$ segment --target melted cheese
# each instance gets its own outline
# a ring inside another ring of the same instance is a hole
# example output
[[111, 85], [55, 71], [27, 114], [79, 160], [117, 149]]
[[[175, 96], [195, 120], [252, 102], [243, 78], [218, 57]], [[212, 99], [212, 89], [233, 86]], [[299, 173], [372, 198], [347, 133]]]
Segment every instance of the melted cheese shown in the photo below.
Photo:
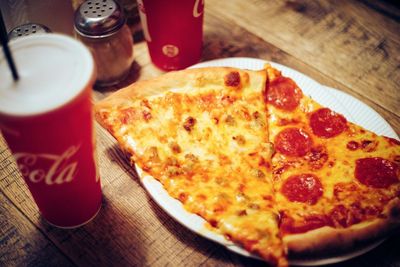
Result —
[[[242, 73], [240, 89], [214, 85], [193, 89], [186, 88], [170, 90], [165, 94], [130, 102], [124, 107], [116, 107], [111, 111], [110, 120], [119, 121], [118, 136], [122, 136], [123, 147], [128, 151], [132, 151], [132, 159], [144, 170], [160, 181], [172, 197], [179, 199], [187, 210], [203, 217], [220, 233], [241, 244], [251, 251], [285, 265], [284, 250], [278, 229], [278, 214], [273, 204], [272, 170], [269, 163], [273, 151], [269, 142], [267, 116], [262, 94], [265, 82], [265, 75], [257, 75], [250, 73], [250, 77], [246, 79], [247, 73]], [[126, 114], [120, 111], [127, 110]]]

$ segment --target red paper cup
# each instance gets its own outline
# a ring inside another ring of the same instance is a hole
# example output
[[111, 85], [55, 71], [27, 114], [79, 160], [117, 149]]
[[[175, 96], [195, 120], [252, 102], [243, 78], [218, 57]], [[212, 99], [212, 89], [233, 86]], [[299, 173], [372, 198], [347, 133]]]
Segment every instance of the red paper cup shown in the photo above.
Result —
[[95, 160], [95, 144], [91, 96], [95, 77], [93, 60], [89, 51], [79, 42], [69, 37], [56, 34], [46, 34], [17, 39], [9, 43], [21, 78], [17, 83], [13, 81], [4, 58], [0, 58], [0, 128], [35, 201], [42, 215], [47, 221], [55, 226], [69, 228], [77, 227], [91, 220], [99, 211], [101, 204], [101, 188]]
[[151, 59], [155, 65], [164, 70], [176, 70], [185, 68], [196, 63], [200, 60], [202, 51], [203, 22], [204, 4], [204, 0], [177, 0], [173, 1], [157, 0], [138, 0], [139, 10], [143, 30], [148, 47]]

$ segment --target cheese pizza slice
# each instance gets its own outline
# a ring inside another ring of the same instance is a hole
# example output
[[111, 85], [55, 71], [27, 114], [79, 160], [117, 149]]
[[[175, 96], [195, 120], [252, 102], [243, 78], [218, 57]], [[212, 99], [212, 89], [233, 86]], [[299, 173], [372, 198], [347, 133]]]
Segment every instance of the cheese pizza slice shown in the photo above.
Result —
[[351, 248], [360, 243], [380, 237], [400, 226], [400, 141], [377, 135], [350, 122], [343, 116], [319, 104], [304, 94], [294, 81], [281, 75], [279, 71], [267, 65], [268, 79], [265, 95], [269, 113], [269, 135], [276, 151], [272, 159], [276, 203], [280, 214], [280, 230], [284, 243], [288, 246], [290, 253], [304, 255]]
[[[274, 265], [287, 266], [286, 252], [281, 239], [278, 225], [280, 216], [276, 208], [271, 168], [272, 145], [269, 141], [268, 132], [267, 112], [263, 97], [266, 81], [266, 71], [247, 71], [230, 68], [202, 68], [169, 73], [153, 80], [138, 82], [110, 96], [96, 105], [96, 118], [118, 141], [121, 147], [140, 168], [161, 182], [171, 196], [181, 201], [188, 211], [199, 215], [207, 221], [213, 229]], [[141, 97], [141, 93], [148, 90], [159, 91], [156, 95]]]

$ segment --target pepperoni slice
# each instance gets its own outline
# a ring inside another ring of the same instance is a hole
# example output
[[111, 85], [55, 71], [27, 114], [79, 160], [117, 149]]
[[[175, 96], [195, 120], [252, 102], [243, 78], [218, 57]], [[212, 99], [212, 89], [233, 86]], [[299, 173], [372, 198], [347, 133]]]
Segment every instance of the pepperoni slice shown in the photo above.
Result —
[[299, 175], [294, 175], [289, 177], [283, 184], [281, 188], [281, 193], [289, 200], [293, 202], [298, 202], [307, 203], [311, 205], [315, 204], [323, 194], [323, 188], [321, 183], [318, 177], [312, 174], [301, 174]]
[[321, 108], [311, 114], [310, 120], [310, 125], [314, 134], [320, 137], [329, 138], [333, 137], [338, 135], [347, 129], [347, 120], [341, 115], [333, 111], [328, 108]]
[[298, 106], [300, 101], [302, 97], [302, 92], [297, 86], [295, 82], [289, 78], [285, 77], [279, 77], [267, 84], [268, 88], [267, 89], [267, 94], [266, 96], [267, 102], [273, 105], [279, 109], [287, 111], [292, 111]]
[[355, 177], [363, 184], [371, 187], [378, 188], [386, 188], [395, 183], [399, 183], [398, 172], [399, 172], [398, 167], [395, 163], [380, 157], [370, 157], [368, 158], [363, 158], [356, 160]]
[[231, 72], [226, 75], [225, 74], [224, 81], [226, 86], [237, 87], [240, 85], [241, 79], [240, 81], [240, 76], [239, 72], [235, 71], [234, 71], [232, 72]]
[[298, 128], [287, 128], [278, 133], [275, 139], [275, 147], [277, 151], [285, 155], [290, 156], [301, 157], [307, 154], [310, 150], [312, 145], [312, 141], [308, 134], [304, 131]]

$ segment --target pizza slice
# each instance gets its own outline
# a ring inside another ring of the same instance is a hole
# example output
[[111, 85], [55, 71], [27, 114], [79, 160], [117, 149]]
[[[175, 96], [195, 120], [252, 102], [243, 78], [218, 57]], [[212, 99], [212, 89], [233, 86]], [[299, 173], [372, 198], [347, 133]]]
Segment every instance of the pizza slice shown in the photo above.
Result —
[[[121, 147], [140, 168], [161, 182], [171, 196], [181, 201], [188, 211], [200, 215], [218, 232], [274, 265], [287, 266], [286, 251], [281, 239], [278, 225], [279, 221], [279, 214], [276, 208], [271, 165], [272, 145], [269, 141], [268, 132], [267, 112], [262, 93], [265, 89], [266, 79], [266, 71], [247, 71], [230, 68], [204, 68], [169, 73], [153, 80], [139, 82], [115, 93], [97, 104], [95, 108], [97, 120], [117, 139]], [[143, 97], [143, 93], [149, 90], [158, 91], [159, 94]]]
[[305, 255], [351, 248], [362, 242], [384, 236], [400, 225], [400, 141], [377, 135], [350, 122], [343, 116], [319, 104], [304, 94], [294, 81], [281, 75], [279, 71], [267, 65], [268, 79], [265, 95], [269, 113], [269, 137], [275, 148], [275, 153], [272, 159], [276, 203], [280, 214], [280, 230], [285, 244], [291, 254]]

